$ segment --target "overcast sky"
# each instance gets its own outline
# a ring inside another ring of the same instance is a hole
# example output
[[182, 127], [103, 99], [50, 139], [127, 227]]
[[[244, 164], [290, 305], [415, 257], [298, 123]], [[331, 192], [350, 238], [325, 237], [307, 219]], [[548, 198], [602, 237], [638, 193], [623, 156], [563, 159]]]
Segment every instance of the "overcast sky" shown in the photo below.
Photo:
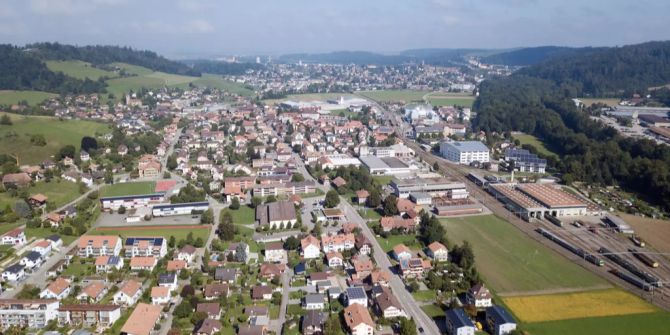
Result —
[[113, 44], [153, 50], [172, 58], [240, 54], [274, 54], [304, 52], [325, 52], [341, 50], [363, 50], [389, 53], [414, 48], [503, 48], [548, 45], [583, 46], [610, 46], [669, 39], [668, 19], [670, 0], [368, 0], [0, 0], [0, 42], [19, 44], [42, 41], [56, 41], [73, 44]]

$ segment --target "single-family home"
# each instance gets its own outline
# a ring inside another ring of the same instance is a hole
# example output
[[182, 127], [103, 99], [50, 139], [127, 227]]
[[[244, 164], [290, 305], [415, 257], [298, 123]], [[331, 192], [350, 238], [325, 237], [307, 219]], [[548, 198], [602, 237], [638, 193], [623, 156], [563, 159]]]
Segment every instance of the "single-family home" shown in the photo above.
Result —
[[171, 296], [171, 292], [169, 288], [168, 287], [160, 286], [154, 286], [151, 290], [151, 301], [153, 305], [164, 305], [169, 303], [170, 301]]
[[2, 278], [4, 281], [15, 282], [21, 280], [26, 277], [25, 276], [25, 266], [20, 264], [21, 263], [15, 263], [4, 269], [3, 273], [2, 271]]
[[428, 245], [426, 253], [427, 255], [437, 262], [443, 262], [448, 260], [448, 249], [441, 243], [436, 241]]
[[62, 277], [58, 277], [45, 288], [39, 295], [41, 299], [53, 299], [60, 300], [68, 296], [71, 290], [71, 285], [70, 281]]
[[331, 252], [326, 254], [326, 259], [329, 267], [342, 267], [344, 263], [344, 258], [340, 252]]
[[393, 256], [397, 261], [406, 260], [412, 258], [412, 253], [410, 249], [406, 246], [403, 244], [399, 244], [393, 247]]
[[158, 281], [158, 285], [160, 286], [167, 287], [172, 291], [177, 289], [178, 287], [178, 283], [177, 278], [178, 280], [176, 273], [164, 273], [159, 275]]
[[198, 325], [196, 327], [195, 335], [213, 335], [218, 333], [224, 328], [219, 320], [209, 319], [209, 318], [204, 320]]
[[323, 333], [323, 326], [325, 322], [326, 318], [326, 314], [320, 311], [316, 310], [308, 310], [303, 317], [301, 323], [302, 335], [319, 335]]
[[503, 307], [494, 305], [490, 307], [486, 308], [486, 322], [489, 329], [493, 335], [506, 335], [510, 333], [517, 328], [517, 323], [508, 311]]
[[176, 258], [180, 260], [187, 261], [185, 262], [189, 263], [193, 262], [195, 254], [196, 254], [196, 249], [194, 246], [190, 245], [185, 245], [185, 246], [181, 248], [177, 254]]
[[217, 299], [221, 296], [226, 296], [226, 297], [230, 295], [229, 285], [224, 283], [214, 283], [205, 285], [203, 292], [203, 297], [207, 300], [212, 300]]
[[476, 307], [477, 308], [484, 308], [492, 306], [492, 296], [489, 290], [481, 282], [471, 287], [468, 291], [466, 295], [466, 299], [467, 303]]
[[359, 304], [352, 304], [344, 309], [343, 316], [347, 327], [349, 331], [352, 335], [369, 335], [373, 334], [375, 325], [366, 307]]
[[407, 316], [401, 305], [398, 300], [392, 292], [390, 288], [382, 287], [382, 293], [375, 298], [375, 308], [378, 313], [383, 317], [387, 319], [399, 317], [403, 317], [406, 318]]
[[101, 273], [105, 273], [114, 270], [120, 270], [124, 265], [124, 261], [122, 257], [116, 256], [111, 256], [105, 255], [103, 256], [98, 256], [95, 260], [96, 272]]
[[272, 242], [270, 243], [266, 243], [265, 248], [265, 261], [275, 263], [287, 262], [287, 253], [283, 246], [282, 242]]
[[26, 242], [26, 238], [25, 234], [24, 229], [19, 227], [12, 230], [2, 235], [2, 245], [7, 245], [20, 246], [25, 244]]
[[257, 300], [270, 300], [272, 297], [272, 288], [268, 286], [255, 286], [252, 288], [251, 295], [252, 299]]
[[80, 293], [78, 294], [76, 298], [83, 303], [88, 303], [97, 302], [101, 300], [105, 295], [108, 291], [107, 286], [102, 282], [94, 281], [84, 287]]
[[119, 291], [114, 294], [113, 299], [114, 304], [120, 305], [131, 306], [135, 304], [142, 294], [142, 286], [140, 282], [131, 279], [124, 282], [119, 286]]
[[302, 239], [301, 240], [301, 245], [302, 255], [304, 259], [314, 259], [320, 257], [320, 242], [315, 236], [309, 235]]
[[158, 262], [157, 258], [153, 256], [137, 256], [131, 258], [129, 263], [131, 271], [139, 271], [143, 270], [152, 271]]
[[196, 312], [203, 312], [207, 314], [208, 318], [213, 319], [220, 319], [221, 315], [221, 308], [219, 303], [198, 303], [196, 306]]
[[449, 335], [474, 335], [476, 330], [476, 329], [470, 318], [468, 317], [462, 308], [453, 308], [446, 311], [446, 318], [445, 322], [447, 331]]
[[303, 308], [307, 310], [321, 310], [325, 308], [325, 302], [326, 300], [324, 295], [319, 293], [311, 293], [306, 295], [303, 301]]
[[368, 298], [364, 288], [360, 287], [347, 287], [344, 294], [345, 295], [346, 305], [350, 306], [353, 304], [358, 304], [363, 306], [367, 308], [368, 306]]

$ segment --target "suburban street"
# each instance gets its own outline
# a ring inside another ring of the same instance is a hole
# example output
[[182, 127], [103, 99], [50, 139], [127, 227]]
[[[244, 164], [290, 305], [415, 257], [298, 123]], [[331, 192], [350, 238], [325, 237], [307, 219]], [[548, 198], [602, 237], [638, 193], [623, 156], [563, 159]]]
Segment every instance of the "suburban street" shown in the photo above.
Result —
[[373, 246], [373, 256], [378, 266], [389, 271], [393, 274], [391, 281], [391, 287], [402, 307], [410, 317], [414, 319], [417, 326], [423, 328], [427, 334], [440, 334], [439, 328], [432, 318], [429, 317], [420, 307], [406, 288], [403, 282], [395, 272], [387, 254], [383, 250], [375, 237], [374, 233], [367, 225], [364, 219], [358, 213], [345, 199], [341, 197], [340, 205], [349, 221], [355, 223], [360, 226], [363, 234], [369, 240]]

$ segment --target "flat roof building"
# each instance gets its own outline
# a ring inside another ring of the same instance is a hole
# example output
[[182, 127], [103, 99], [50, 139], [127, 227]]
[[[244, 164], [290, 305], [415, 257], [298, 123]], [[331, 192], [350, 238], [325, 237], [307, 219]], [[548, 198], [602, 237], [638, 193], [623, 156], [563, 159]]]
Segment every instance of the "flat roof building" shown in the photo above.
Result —
[[481, 142], [477, 141], [444, 141], [440, 143], [440, 152], [441, 156], [450, 161], [461, 164], [470, 164], [474, 162], [484, 163], [490, 161], [489, 148]]

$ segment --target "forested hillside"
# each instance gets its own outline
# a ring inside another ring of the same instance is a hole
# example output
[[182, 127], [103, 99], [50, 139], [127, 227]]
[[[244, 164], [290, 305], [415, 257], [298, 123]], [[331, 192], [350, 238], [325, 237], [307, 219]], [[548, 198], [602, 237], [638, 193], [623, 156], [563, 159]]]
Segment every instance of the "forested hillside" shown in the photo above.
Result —
[[27, 53], [23, 50], [13, 46], [7, 45], [0, 45], [0, 89], [5, 90], [28, 90], [45, 91], [59, 93], [75, 93], [73, 94], [99, 92], [104, 91], [105, 84], [101, 81], [83, 80], [74, 79], [63, 74], [50, 71], [42, 61], [36, 57]]
[[483, 63], [490, 64], [497, 64], [515, 66], [526, 66], [538, 64], [545, 61], [562, 57], [569, 56], [595, 50], [591, 48], [576, 48], [552, 46], [542, 46], [540, 47], [523, 48], [511, 51], [500, 53], [481, 58]]
[[[522, 131], [540, 137], [562, 156], [556, 167], [563, 173], [565, 182], [581, 181], [606, 185], [619, 185], [643, 195], [651, 201], [670, 209], [670, 147], [656, 144], [649, 140], [637, 140], [620, 136], [615, 130], [590, 119], [588, 115], [575, 107], [570, 98], [575, 96], [575, 87], [588, 87], [599, 90], [598, 81], [589, 81], [595, 76], [587, 76], [586, 73], [601, 73], [603, 78], [613, 79], [614, 83], [607, 84], [607, 90], [619, 90], [629, 85], [625, 77], [638, 64], [630, 54], [660, 66], [666, 63], [668, 54], [662, 51], [661, 44], [657, 44], [652, 48], [647, 44], [636, 48], [610, 50], [611, 56], [602, 51], [595, 55], [576, 57], [567, 63], [563, 60], [552, 61], [505, 78], [483, 82], [480, 89], [480, 95], [473, 106], [478, 115], [473, 121], [474, 128], [499, 132]], [[632, 80], [643, 86], [652, 86], [653, 82], [670, 74], [670, 69], [652, 75], [648, 66], [642, 66], [639, 71], [642, 75], [632, 74]], [[597, 67], [601, 60], [618, 59], [621, 65], [616, 70], [599, 72], [605, 67]], [[553, 78], [544, 72], [551, 68], [563, 69], [566, 65], [565, 72], [552, 81], [539, 77]], [[569, 71], [566, 64], [577, 64], [572, 76], [567, 75]], [[594, 71], [589, 71], [586, 64], [594, 64]], [[651, 54], [643, 54], [640, 50], [646, 50]], [[528, 74], [543, 74], [536, 77], [528, 75]], [[614, 73], [621, 74], [615, 80]]]
[[145, 67], [155, 71], [159, 71], [173, 74], [199, 76], [201, 73], [181, 63], [167, 59], [151, 51], [143, 50], [136, 50], [128, 47], [108, 46], [80, 46], [65, 45], [57, 43], [38, 43], [25, 46], [30, 53], [44, 60], [79, 60], [91, 63], [95, 65], [103, 65], [118, 62]]
[[635, 91], [643, 93], [650, 87], [664, 85], [670, 83], [670, 42], [650, 42], [645, 44], [632, 45], [616, 48], [602, 48], [588, 53], [559, 58], [520, 70], [519, 74], [551, 80], [569, 92], [573, 96], [616, 97], [626, 96]]

